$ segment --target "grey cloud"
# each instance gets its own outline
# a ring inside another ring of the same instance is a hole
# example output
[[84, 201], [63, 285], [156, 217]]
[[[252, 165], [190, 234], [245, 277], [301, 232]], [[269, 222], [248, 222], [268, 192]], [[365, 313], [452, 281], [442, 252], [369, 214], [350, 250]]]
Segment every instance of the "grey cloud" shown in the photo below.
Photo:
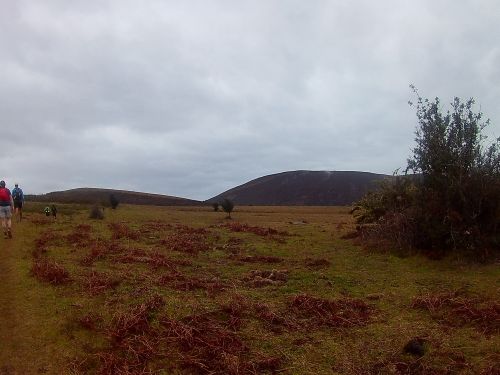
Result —
[[412, 146], [416, 121], [413, 109], [406, 104], [412, 96], [407, 84], [415, 83], [425, 97], [440, 96], [446, 104], [455, 96], [477, 98], [478, 105], [493, 122], [489, 134], [499, 136], [500, 31], [496, 17], [500, 7], [495, 0], [453, 2], [447, 1], [297, 1], [142, 1], [40, 1], [3, 1], [0, 17], [0, 108], [3, 138], [1, 174], [9, 180], [20, 180], [29, 193], [83, 186], [116, 187], [203, 199], [263, 174], [299, 169], [366, 170], [385, 174], [404, 166]]

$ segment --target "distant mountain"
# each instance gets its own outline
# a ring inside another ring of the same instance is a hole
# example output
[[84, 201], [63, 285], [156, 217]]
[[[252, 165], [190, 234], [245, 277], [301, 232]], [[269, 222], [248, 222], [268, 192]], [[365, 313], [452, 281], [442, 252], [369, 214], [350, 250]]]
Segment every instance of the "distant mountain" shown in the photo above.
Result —
[[349, 205], [358, 200], [367, 192], [377, 187], [377, 182], [390, 176], [365, 172], [345, 171], [305, 171], [301, 170], [279, 173], [261, 177], [226, 191], [206, 201], [208, 203], [219, 201], [223, 198], [227, 198], [240, 205]]
[[111, 193], [118, 199], [120, 203], [144, 205], [173, 206], [199, 205], [203, 202], [188, 199], [164, 195], [129, 191], [108, 189], [92, 188], [79, 188], [69, 190], [52, 192], [41, 195], [27, 195], [25, 199], [33, 201], [71, 203], [108, 203]]

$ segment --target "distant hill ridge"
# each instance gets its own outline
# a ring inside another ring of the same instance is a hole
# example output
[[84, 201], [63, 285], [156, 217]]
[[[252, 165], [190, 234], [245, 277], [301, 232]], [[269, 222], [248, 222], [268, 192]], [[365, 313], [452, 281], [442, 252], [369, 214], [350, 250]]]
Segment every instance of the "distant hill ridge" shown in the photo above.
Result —
[[377, 182], [391, 176], [367, 172], [347, 171], [314, 171], [300, 170], [278, 173], [258, 178], [224, 192], [206, 201], [207, 202], [214, 202], [227, 198], [241, 205], [349, 205], [358, 200], [369, 191], [377, 188]]
[[391, 176], [367, 172], [347, 171], [314, 171], [300, 170], [285, 172], [264, 176], [235, 187], [209, 199], [204, 202], [195, 200], [172, 196], [121, 190], [93, 188], [80, 188], [62, 191], [51, 192], [43, 195], [29, 195], [26, 199], [34, 201], [70, 203], [84, 203], [109, 202], [109, 197], [112, 193], [121, 203], [145, 205], [174, 206], [189, 206], [213, 203], [225, 198], [232, 200], [238, 205], [336, 205], [349, 205], [358, 200], [369, 191], [377, 188], [377, 182]]
[[111, 194], [112, 194], [118, 199], [120, 203], [130, 204], [145, 205], [172, 206], [200, 205], [202, 202], [194, 200], [166, 195], [138, 192], [121, 190], [94, 188], [78, 188], [62, 191], [56, 191], [41, 195], [27, 195], [27, 200], [47, 202], [74, 203], [94, 203], [98, 202], [107, 203]]

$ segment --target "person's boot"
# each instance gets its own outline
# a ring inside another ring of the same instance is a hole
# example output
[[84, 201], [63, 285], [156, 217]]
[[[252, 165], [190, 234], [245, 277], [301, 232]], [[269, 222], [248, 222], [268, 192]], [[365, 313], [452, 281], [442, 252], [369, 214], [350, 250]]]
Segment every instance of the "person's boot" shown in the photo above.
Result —
[[4, 239], [7, 239], [8, 237], [7, 231], [4, 230]]
[[12, 238], [12, 234], [11, 229], [8, 229], [8, 233], [7, 231], [8, 235], [8, 238]]

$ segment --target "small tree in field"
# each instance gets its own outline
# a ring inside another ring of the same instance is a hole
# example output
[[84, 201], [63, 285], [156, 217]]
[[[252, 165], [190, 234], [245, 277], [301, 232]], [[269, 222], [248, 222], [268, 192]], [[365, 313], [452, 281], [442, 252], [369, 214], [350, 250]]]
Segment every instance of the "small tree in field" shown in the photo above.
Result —
[[114, 194], [110, 194], [109, 198], [110, 204], [112, 209], [116, 209], [118, 207], [119, 203], [119, 201]]
[[103, 209], [98, 206], [99, 205], [93, 205], [90, 211], [89, 218], [93, 219], [97, 219], [100, 220], [104, 219], [104, 214]]
[[212, 202], [212, 206], [215, 212], [218, 212], [219, 210], [219, 204], [218, 202], [214, 202], [213, 204]]
[[234, 203], [230, 200], [226, 198], [224, 198], [220, 203], [220, 205], [224, 211], [224, 212], [228, 213], [228, 218], [231, 218], [231, 212], [233, 211], [234, 207]]

